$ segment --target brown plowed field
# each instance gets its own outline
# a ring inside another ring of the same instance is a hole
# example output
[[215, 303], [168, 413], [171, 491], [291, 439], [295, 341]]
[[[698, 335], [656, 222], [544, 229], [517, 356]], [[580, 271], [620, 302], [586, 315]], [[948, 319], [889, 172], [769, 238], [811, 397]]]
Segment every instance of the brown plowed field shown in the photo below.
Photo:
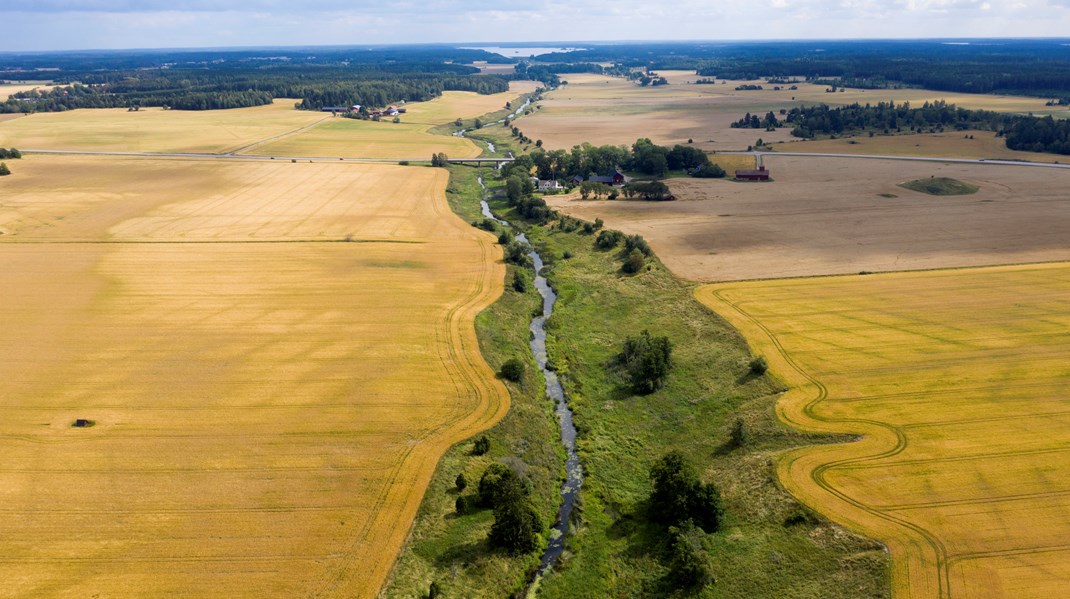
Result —
[[[571, 196], [546, 197], [550, 204], [566, 213], [591, 220], [601, 217], [609, 227], [645, 236], [663, 262], [679, 276], [690, 280], [719, 281], [1033, 262], [1070, 259], [1067, 233], [1070, 229], [1070, 170], [1010, 166], [925, 163], [885, 160], [765, 156], [775, 181], [766, 183], [743, 183], [726, 180], [674, 179], [669, 181], [677, 202], [609, 201], [584, 201]], [[933, 176], [954, 178], [980, 186], [978, 194], [962, 196], [932, 196], [900, 188], [899, 183]]]

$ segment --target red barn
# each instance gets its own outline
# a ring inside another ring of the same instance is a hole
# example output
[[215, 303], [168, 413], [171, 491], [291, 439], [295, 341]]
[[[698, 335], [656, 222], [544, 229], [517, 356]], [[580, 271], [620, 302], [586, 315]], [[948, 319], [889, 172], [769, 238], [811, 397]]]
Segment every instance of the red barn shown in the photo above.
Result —
[[757, 170], [738, 170], [734, 173], [737, 180], [754, 181], [768, 181], [770, 178], [770, 173], [764, 166], [760, 166]]

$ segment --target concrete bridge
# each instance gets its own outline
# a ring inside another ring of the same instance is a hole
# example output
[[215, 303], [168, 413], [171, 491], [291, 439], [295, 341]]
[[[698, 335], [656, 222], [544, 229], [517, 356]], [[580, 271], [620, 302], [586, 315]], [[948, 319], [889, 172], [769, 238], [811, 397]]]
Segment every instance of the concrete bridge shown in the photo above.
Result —
[[511, 157], [507, 158], [478, 158], [456, 159], [448, 159], [447, 161], [452, 164], [471, 164], [475, 166], [479, 166], [488, 164], [497, 166], [498, 167], [506, 163], [513, 162], [515, 159]]

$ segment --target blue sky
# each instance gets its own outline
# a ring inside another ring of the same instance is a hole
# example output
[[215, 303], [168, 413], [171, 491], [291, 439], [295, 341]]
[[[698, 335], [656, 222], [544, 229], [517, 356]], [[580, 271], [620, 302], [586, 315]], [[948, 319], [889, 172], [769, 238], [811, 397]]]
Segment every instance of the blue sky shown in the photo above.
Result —
[[676, 0], [670, 3], [645, 0], [427, 0], [423, 1], [353, 0], [31, 0], [3, 2], [0, 8], [0, 51], [123, 48], [453, 42], [684, 39], [734, 40], [747, 39], [975, 37], [1054, 37], [1070, 35], [1070, 0], [750, 0]]

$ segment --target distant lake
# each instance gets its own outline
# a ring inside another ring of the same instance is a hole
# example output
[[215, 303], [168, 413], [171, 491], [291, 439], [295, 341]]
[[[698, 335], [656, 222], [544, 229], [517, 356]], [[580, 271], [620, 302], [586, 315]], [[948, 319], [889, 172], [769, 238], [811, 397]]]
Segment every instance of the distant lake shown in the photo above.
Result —
[[506, 47], [484, 46], [473, 46], [469, 47], [463, 47], [460, 49], [471, 49], [482, 50], [508, 57], [515, 58], [524, 58], [557, 52], [568, 52], [578, 50], [582, 50], [585, 48], [557, 47]]

